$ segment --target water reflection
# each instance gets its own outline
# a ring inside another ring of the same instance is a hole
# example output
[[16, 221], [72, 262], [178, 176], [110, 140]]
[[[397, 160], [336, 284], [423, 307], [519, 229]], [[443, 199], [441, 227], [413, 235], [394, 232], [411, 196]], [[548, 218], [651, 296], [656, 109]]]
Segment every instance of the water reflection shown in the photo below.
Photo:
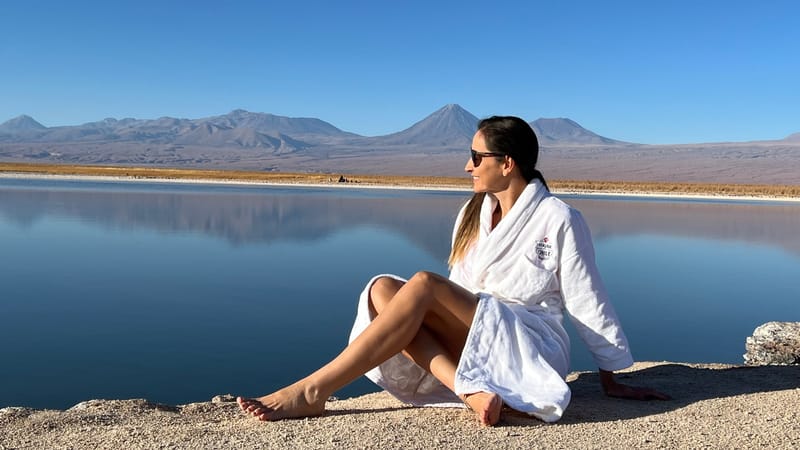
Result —
[[30, 226], [47, 215], [65, 216], [107, 227], [128, 229], [144, 228], [173, 233], [199, 233], [224, 239], [233, 244], [286, 241], [306, 241], [326, 237], [338, 231], [366, 225], [385, 229], [405, 236], [421, 248], [440, 259], [449, 252], [449, 235], [457, 210], [468, 194], [418, 191], [411, 195], [400, 191], [263, 187], [237, 188], [218, 186], [194, 186], [190, 188], [172, 185], [93, 184], [89, 186], [74, 183], [37, 181], [22, 183], [0, 190], [0, 215], [21, 226]]
[[726, 203], [674, 201], [607, 200], [568, 198], [568, 202], [578, 208], [588, 220], [594, 236], [599, 239], [619, 235], [651, 234], [670, 236], [679, 236], [743, 242], [776, 247], [796, 254], [800, 253], [800, 204], [792, 203], [742, 202]]
[[[199, 233], [224, 239], [235, 245], [257, 242], [318, 239], [344, 229], [365, 225], [374, 226], [403, 235], [437, 259], [445, 258], [449, 250], [449, 236], [457, 210], [468, 197], [468, 193], [415, 191], [412, 196], [406, 192], [338, 189], [260, 188], [124, 184], [80, 184], [65, 182], [0, 180], [0, 215], [21, 226], [29, 226], [46, 215], [60, 215], [109, 227], [124, 228], [145, 228], [174, 233]], [[566, 197], [566, 201], [580, 209], [588, 221], [596, 240], [621, 235], [648, 234], [695, 237], [763, 244], [800, 254], [800, 205], [762, 202], [717, 203], [676, 201], [606, 200]]]

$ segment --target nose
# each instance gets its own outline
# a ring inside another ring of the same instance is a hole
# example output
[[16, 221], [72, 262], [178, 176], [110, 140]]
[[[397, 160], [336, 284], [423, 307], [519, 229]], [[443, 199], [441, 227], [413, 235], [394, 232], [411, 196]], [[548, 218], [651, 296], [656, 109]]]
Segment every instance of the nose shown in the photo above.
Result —
[[475, 169], [471, 158], [468, 158], [468, 160], [464, 168], [465, 172], [470, 173]]

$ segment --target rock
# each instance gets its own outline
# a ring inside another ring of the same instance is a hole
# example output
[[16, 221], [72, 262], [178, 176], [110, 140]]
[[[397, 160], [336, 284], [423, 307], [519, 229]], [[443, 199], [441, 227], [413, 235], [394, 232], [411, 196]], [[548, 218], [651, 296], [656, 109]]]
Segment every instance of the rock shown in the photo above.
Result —
[[222, 394], [220, 395], [214, 396], [211, 400], [212, 403], [221, 403], [234, 402], [236, 401], [236, 397], [231, 394]]
[[0, 418], [5, 417], [26, 417], [31, 415], [37, 411], [33, 408], [21, 407], [6, 407], [4, 408], [0, 408]]
[[66, 411], [85, 411], [89, 410], [96, 411], [101, 411], [128, 412], [135, 411], [140, 412], [154, 410], [169, 412], [180, 412], [180, 408], [175, 406], [151, 402], [145, 399], [108, 400], [102, 399], [94, 399], [81, 402], [71, 407]]
[[779, 365], [800, 364], [800, 322], [769, 322], [756, 328], [751, 336], [746, 339], [746, 352], [743, 356], [746, 365]]
[[93, 400], [89, 400], [78, 403], [70, 408], [68, 410], [76, 410], [74, 411], [81, 410], [94, 409], [102, 407], [106, 400], [94, 399]]

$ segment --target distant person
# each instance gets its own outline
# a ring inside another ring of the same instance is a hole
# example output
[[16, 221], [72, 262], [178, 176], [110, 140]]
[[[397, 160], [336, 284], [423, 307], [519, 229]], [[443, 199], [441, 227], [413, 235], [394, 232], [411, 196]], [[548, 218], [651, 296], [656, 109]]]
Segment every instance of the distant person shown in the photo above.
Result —
[[527, 122], [515, 117], [493, 117], [480, 121], [465, 170], [472, 175], [474, 195], [457, 216], [450, 259], [450, 279], [428, 272], [419, 272], [407, 280], [388, 274], [373, 278], [362, 293], [349, 345], [333, 360], [305, 378], [274, 393], [255, 399], [237, 398], [241, 409], [263, 421], [321, 415], [329, 395], [364, 374], [402, 401], [416, 405], [469, 406], [483, 425], [497, 424], [503, 405], [550, 422], [560, 419], [571, 397], [565, 380], [569, 367], [569, 339], [561, 320], [566, 312], [599, 365], [601, 386], [607, 395], [635, 399], [665, 399], [669, 397], [650, 389], [617, 384], [612, 373], [633, 364], [628, 343], [596, 269], [591, 235], [580, 213], [550, 194], [542, 174], [537, 170], [538, 140]]

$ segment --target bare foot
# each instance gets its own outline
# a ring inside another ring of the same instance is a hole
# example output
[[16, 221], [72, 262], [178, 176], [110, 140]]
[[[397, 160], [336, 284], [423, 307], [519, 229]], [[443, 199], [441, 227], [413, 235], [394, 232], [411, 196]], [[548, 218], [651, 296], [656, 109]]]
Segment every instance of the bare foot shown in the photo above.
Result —
[[483, 425], [489, 426], [493, 426], [499, 421], [502, 408], [503, 402], [500, 396], [494, 393], [484, 392], [477, 392], [472, 394], [462, 395], [461, 397], [468, 407], [475, 412], [479, 422]]
[[316, 416], [323, 415], [326, 398], [320, 398], [309, 390], [305, 389], [297, 383], [268, 395], [254, 399], [237, 397], [237, 401], [242, 410], [262, 421], [272, 421], [284, 419]]

